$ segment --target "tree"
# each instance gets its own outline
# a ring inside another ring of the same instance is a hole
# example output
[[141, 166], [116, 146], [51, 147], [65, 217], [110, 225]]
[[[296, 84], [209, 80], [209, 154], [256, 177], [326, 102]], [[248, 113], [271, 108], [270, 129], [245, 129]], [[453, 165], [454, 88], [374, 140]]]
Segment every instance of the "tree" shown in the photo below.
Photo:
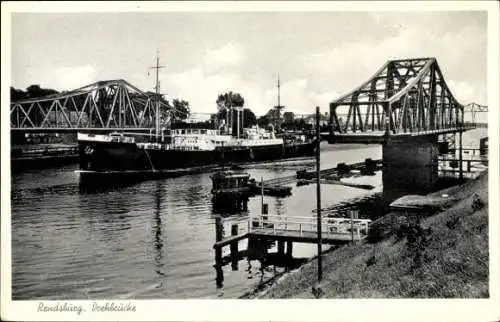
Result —
[[19, 90], [11, 86], [10, 89], [10, 98], [11, 102], [15, 102], [27, 98], [27, 94], [22, 90]]
[[223, 94], [219, 94], [217, 99], [216, 102], [218, 106], [219, 110], [223, 109], [227, 110], [230, 106], [235, 107], [243, 107], [244, 105], [244, 99], [240, 93], [234, 93], [231, 91], [228, 92]]
[[172, 104], [172, 114], [174, 119], [177, 120], [184, 120], [188, 118], [190, 114], [190, 107], [188, 102], [184, 100], [180, 99], [173, 99]]
[[260, 127], [264, 127], [269, 125], [270, 123], [270, 122], [269, 118], [265, 115], [262, 116], [257, 119], [257, 123]]
[[27, 87], [25, 91], [11, 87], [10, 86], [11, 101], [15, 102], [16, 101], [24, 99], [33, 98], [39, 98], [44, 97], [49, 95], [58, 94], [59, 92], [53, 89], [49, 89], [41, 88], [39, 84], [35, 84]]
[[53, 89], [45, 89], [40, 87], [40, 85], [36, 84], [35, 85], [31, 85], [28, 87], [26, 89], [27, 96], [30, 98], [38, 98], [50, 95], [56, 94], [59, 92]]
[[257, 124], [257, 119], [254, 113], [248, 108], [244, 108], [243, 111], [243, 127], [247, 128]]

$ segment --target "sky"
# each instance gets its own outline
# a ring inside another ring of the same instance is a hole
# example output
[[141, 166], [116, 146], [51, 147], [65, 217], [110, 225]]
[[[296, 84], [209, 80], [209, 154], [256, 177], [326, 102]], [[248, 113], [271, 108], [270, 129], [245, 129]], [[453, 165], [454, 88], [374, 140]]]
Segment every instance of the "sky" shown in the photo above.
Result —
[[276, 85], [278, 74], [281, 80], [281, 103], [290, 111], [297, 113], [312, 113], [317, 105], [326, 112], [329, 102], [356, 87], [369, 78], [389, 59], [424, 57], [435, 57], [454, 96], [463, 104], [474, 102], [486, 105], [486, 77], [487, 13], [482, 11], [400, 12], [180, 12], [68, 13], [12, 13], [11, 70], [12, 87], [23, 89], [32, 84], [59, 90], [71, 90], [100, 80], [123, 79], [143, 90], [154, 90], [155, 79], [153, 70], [147, 69], [155, 64], [156, 50], [160, 52], [160, 64], [166, 67], [160, 71], [161, 92], [169, 98], [182, 98], [190, 103], [192, 111], [210, 113], [216, 111], [216, 99], [219, 94], [230, 90], [241, 93], [245, 99], [245, 106], [261, 116], [277, 103]]

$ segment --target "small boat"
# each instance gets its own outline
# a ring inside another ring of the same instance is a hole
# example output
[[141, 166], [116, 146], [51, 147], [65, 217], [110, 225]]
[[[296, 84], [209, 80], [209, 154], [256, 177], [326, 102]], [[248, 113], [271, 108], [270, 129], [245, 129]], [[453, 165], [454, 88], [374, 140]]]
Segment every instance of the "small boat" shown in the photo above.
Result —
[[313, 182], [310, 180], [303, 179], [299, 179], [298, 181], [297, 179], [297, 186], [302, 186], [307, 185]]
[[268, 187], [264, 187], [264, 194], [265, 194], [269, 196], [284, 197], [291, 195], [291, 192], [292, 188], [287, 186], [272, 186]]
[[250, 197], [251, 191], [249, 184], [250, 175], [246, 172], [233, 170], [222, 170], [215, 173], [210, 177], [212, 180], [212, 191], [211, 191], [215, 198], [219, 197], [230, 198], [239, 198]]
[[252, 193], [257, 194], [259, 194], [263, 192], [265, 195], [279, 197], [285, 197], [291, 195], [291, 193], [292, 187], [276, 185], [264, 186], [264, 188], [262, 192], [262, 187], [260, 183], [252, 182], [249, 186], [251, 187]]

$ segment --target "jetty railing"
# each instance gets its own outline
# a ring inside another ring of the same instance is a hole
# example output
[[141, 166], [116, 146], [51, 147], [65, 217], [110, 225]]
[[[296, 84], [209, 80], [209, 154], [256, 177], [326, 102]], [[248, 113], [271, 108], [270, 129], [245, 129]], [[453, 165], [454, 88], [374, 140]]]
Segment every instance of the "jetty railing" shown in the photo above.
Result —
[[[300, 237], [304, 233], [317, 233], [317, 221], [316, 216], [305, 217], [272, 215], [260, 215], [250, 215], [248, 222], [248, 231], [250, 232], [266, 230], [274, 232], [272, 234], [282, 233], [287, 231], [299, 232]], [[355, 233], [359, 239], [363, 235], [367, 235], [372, 220], [366, 219], [360, 219], [333, 217], [326, 217], [322, 219], [321, 226], [322, 234], [330, 235], [349, 234]]]

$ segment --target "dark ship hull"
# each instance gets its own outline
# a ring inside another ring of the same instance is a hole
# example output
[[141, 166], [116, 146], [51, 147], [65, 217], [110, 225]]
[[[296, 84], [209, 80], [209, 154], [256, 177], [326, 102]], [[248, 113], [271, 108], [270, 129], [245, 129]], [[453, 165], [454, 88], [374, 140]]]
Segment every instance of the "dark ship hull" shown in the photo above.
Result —
[[134, 143], [114, 142], [84, 141], [82, 140], [78, 142], [80, 173], [84, 175], [109, 174], [128, 174], [169, 173], [173, 174], [182, 173], [182, 169], [219, 165], [223, 163], [230, 164], [238, 164], [242, 163], [268, 161], [299, 157], [314, 156], [315, 142], [288, 144], [281, 144], [246, 147], [227, 147], [208, 151], [198, 150], [179, 150], [146, 148], [140, 147]]

